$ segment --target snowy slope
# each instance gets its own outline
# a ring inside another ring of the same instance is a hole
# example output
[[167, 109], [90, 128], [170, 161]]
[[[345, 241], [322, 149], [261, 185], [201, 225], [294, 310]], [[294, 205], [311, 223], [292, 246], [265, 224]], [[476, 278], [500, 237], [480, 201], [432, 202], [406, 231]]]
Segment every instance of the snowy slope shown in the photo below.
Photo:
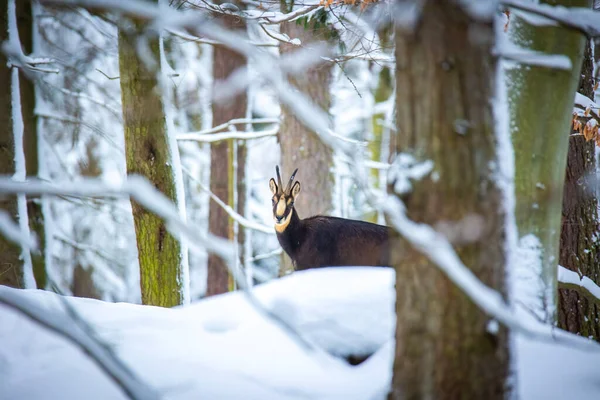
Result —
[[[390, 269], [370, 268], [337, 268], [306, 271], [257, 287], [256, 294], [260, 301], [302, 332], [303, 336], [327, 351], [307, 351], [249, 305], [241, 293], [231, 293], [199, 302], [187, 307], [172, 310], [128, 304], [112, 304], [93, 300], [68, 298], [77, 311], [96, 327], [97, 333], [147, 382], [151, 384], [168, 398], [183, 399], [383, 399], [390, 383], [393, 352], [393, 273]], [[65, 341], [5, 307], [0, 305], [0, 399], [60, 398], [65, 399], [119, 399], [125, 397], [83, 353]], [[594, 398], [600, 396], [600, 347], [598, 353], [562, 347], [552, 343], [535, 343], [523, 338], [517, 338], [519, 391], [524, 399], [561, 399]], [[57, 295], [28, 289], [17, 293], [36, 302], [50, 313], [62, 309]], [[367, 362], [355, 367], [331, 355], [362, 355], [376, 353]], [[14, 290], [0, 286], [0, 292]]]

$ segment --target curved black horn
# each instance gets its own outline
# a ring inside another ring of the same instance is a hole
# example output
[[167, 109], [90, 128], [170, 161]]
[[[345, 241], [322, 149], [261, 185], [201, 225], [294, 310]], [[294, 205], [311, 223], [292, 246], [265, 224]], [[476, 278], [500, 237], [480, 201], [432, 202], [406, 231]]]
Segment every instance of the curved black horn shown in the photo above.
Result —
[[282, 182], [280, 174], [279, 167], [277, 166], [276, 165], [277, 182], [279, 187], [279, 191], [282, 191], [283, 189]]
[[289, 190], [291, 189], [291, 186], [294, 180], [296, 174], [298, 170], [299, 169], [295, 169], [291, 176], [289, 181], [284, 192], [289, 194]]

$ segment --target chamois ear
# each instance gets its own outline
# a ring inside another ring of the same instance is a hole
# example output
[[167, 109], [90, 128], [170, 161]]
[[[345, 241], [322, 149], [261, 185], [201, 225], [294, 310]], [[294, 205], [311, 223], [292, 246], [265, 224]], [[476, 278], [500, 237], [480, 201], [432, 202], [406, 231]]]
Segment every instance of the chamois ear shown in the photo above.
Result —
[[292, 188], [291, 193], [294, 199], [296, 199], [301, 190], [301, 186], [299, 182], [295, 182], [295, 183]]
[[272, 177], [269, 182], [269, 185], [270, 189], [274, 195], [277, 193], [277, 184], [276, 184], [274, 179]]

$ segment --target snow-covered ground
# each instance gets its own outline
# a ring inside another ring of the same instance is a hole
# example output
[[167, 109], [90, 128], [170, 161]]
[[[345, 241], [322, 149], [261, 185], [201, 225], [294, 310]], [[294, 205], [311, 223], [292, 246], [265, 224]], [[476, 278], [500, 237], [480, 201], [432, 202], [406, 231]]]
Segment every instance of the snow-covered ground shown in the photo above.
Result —
[[[168, 309], [120, 303], [115, 304], [86, 299], [68, 298], [69, 303], [96, 329], [98, 335], [142, 378], [167, 398], [188, 399], [384, 399], [390, 383], [393, 358], [394, 296], [394, 274], [390, 268], [335, 268], [301, 272], [257, 287], [254, 293], [263, 304], [295, 328], [319, 350], [308, 350], [251, 306], [241, 291], [218, 296], [182, 308]], [[5, 306], [0, 306], [0, 399], [119, 399], [125, 397], [85, 354], [68, 342]], [[588, 399], [600, 397], [600, 345], [597, 352], [567, 347], [554, 343], [540, 343], [517, 336], [516, 343], [519, 394], [522, 399]], [[18, 291], [0, 286], [0, 293], [10, 291], [37, 304], [49, 313], [60, 313], [63, 307], [56, 294], [33, 290]], [[350, 355], [359, 356], [375, 353], [367, 361], [357, 366], [348, 365], [341, 357]]]

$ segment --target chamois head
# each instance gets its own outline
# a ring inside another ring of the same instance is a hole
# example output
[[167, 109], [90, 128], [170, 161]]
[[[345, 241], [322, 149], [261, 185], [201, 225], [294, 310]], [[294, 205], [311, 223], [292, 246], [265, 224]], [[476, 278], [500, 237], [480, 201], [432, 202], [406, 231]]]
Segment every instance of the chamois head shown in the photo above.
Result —
[[269, 186], [273, 194], [272, 200], [273, 214], [275, 225], [275, 229], [280, 233], [284, 231], [288, 225], [291, 219], [294, 202], [301, 190], [300, 182], [293, 182], [298, 169], [294, 171], [289, 180], [287, 185], [284, 190], [278, 166], [276, 166], [277, 184], [272, 177], [269, 182]]

